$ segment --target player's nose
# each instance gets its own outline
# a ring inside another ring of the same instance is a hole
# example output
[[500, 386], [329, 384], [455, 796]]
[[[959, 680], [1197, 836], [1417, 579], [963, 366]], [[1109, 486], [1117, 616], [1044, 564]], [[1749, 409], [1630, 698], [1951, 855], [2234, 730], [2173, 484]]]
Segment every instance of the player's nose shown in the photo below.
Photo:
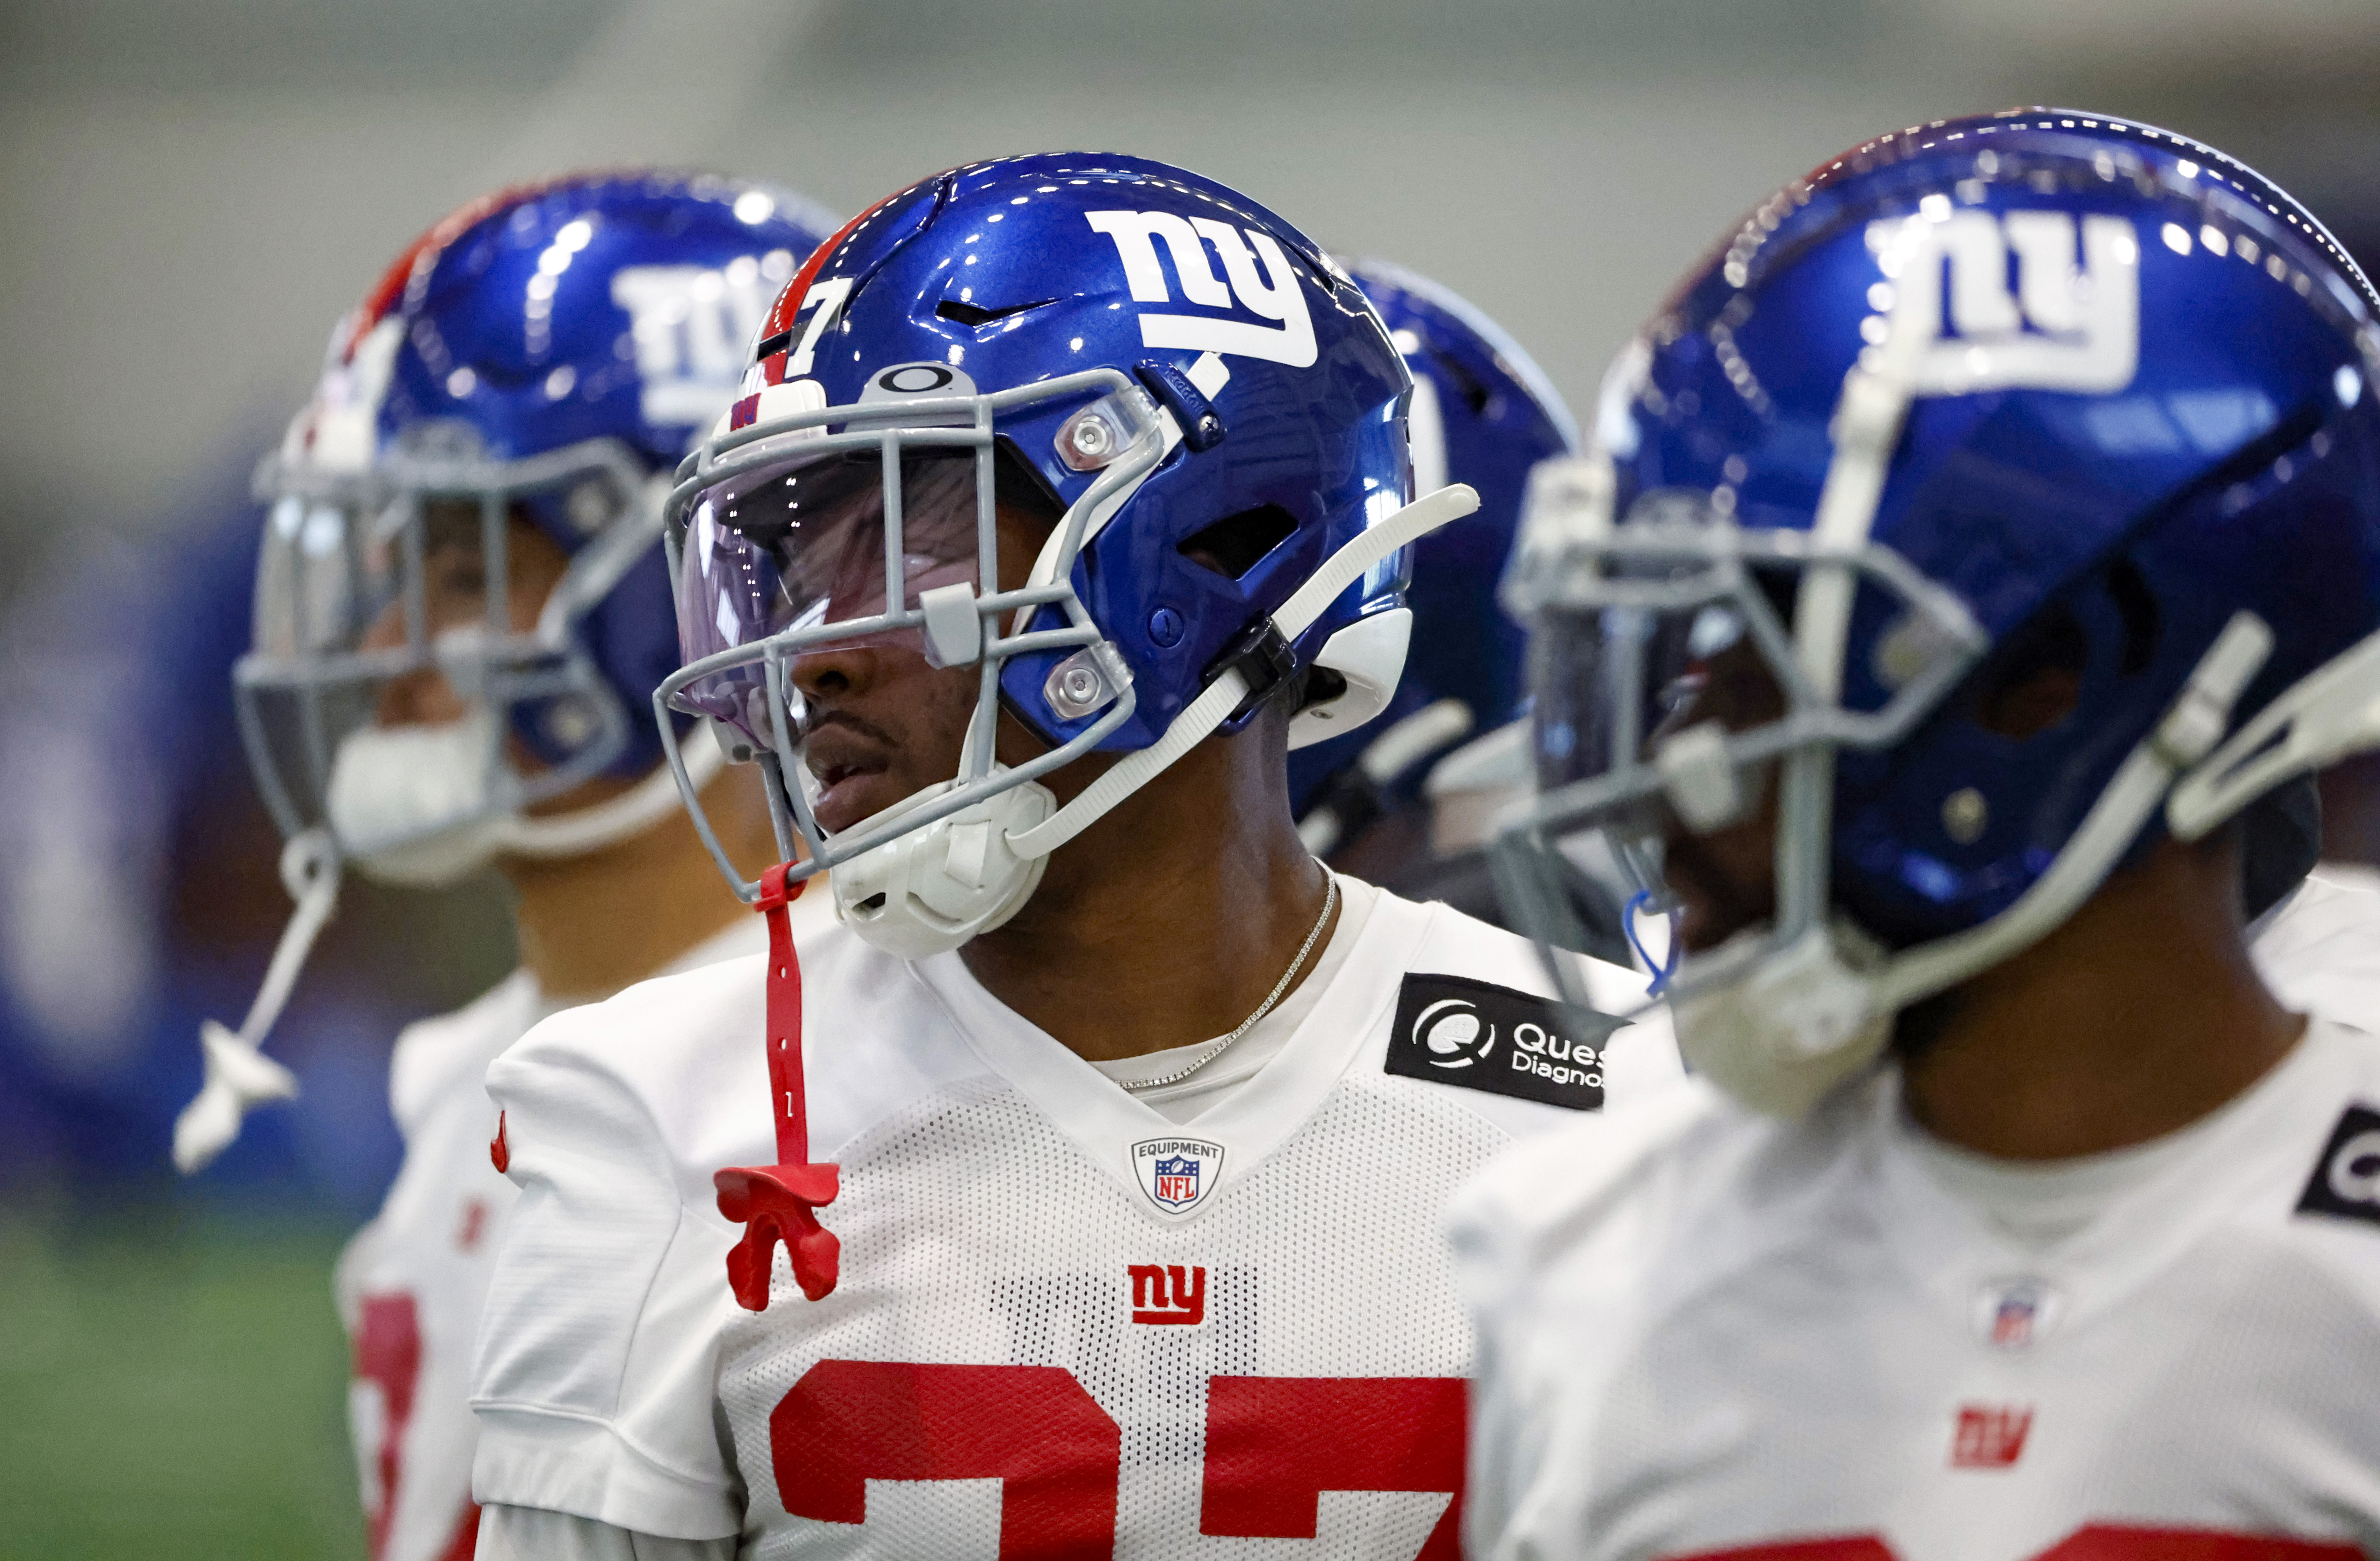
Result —
[[831, 702], [866, 695], [880, 681], [881, 665], [880, 653], [870, 646], [840, 645], [806, 652], [795, 657], [788, 666], [789, 680], [806, 703]]

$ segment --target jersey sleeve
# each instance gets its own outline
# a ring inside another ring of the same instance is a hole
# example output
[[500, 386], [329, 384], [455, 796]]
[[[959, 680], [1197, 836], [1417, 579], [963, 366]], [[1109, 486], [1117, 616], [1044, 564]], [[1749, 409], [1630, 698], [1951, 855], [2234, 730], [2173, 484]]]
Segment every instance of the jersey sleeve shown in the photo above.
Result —
[[723, 1264], [733, 1233], [694, 1200], [710, 1192], [674, 1165], [650, 1107], [618, 1063], [641, 1038], [602, 1005], [562, 1013], [541, 1024], [488, 1070], [488, 1092], [502, 1114], [499, 1141], [509, 1177], [521, 1189], [489, 1289], [475, 1358], [471, 1400], [480, 1429], [472, 1477], [479, 1502], [565, 1514], [651, 1536], [705, 1542], [738, 1532], [743, 1493], [712, 1416], [715, 1347], [728, 1297]]
[[635, 1532], [565, 1513], [500, 1505], [482, 1509], [475, 1554], [476, 1561], [733, 1561], [738, 1544], [736, 1539], [684, 1540]]

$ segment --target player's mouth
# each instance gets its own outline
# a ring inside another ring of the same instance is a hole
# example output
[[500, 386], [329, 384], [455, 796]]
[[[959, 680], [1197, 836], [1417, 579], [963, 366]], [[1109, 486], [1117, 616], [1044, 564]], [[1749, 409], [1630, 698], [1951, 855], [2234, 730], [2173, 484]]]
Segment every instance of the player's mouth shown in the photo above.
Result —
[[1706, 952], [1746, 929], [1773, 918], [1774, 894], [1767, 884], [1749, 885], [1738, 883], [1703, 839], [1679, 832], [1670, 836], [1664, 855], [1663, 880], [1678, 906], [1671, 923], [1683, 948], [1690, 953]]
[[892, 735], [849, 713], [829, 710], [807, 725], [802, 744], [803, 760], [819, 788], [812, 804], [820, 826], [830, 834], [841, 832], [902, 799], [911, 790], [891, 773], [899, 746]]

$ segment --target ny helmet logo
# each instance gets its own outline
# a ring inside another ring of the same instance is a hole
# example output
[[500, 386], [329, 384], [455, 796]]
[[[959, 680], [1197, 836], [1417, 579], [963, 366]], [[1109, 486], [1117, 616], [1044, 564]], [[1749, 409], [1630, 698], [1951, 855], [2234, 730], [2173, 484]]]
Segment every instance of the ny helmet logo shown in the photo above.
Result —
[[2138, 239], [2132, 222], [2121, 216], [2059, 212], [1949, 210], [1947, 197], [1934, 195], [1922, 201], [1920, 215], [1870, 224], [1865, 240], [1885, 280], [1869, 290], [1875, 313], [1862, 322], [1862, 334], [1877, 352], [1891, 330], [1911, 329], [1925, 339], [1915, 359], [1913, 388], [1919, 396], [1964, 394], [2014, 387], [2083, 393], [2107, 393], [2128, 386], [2136, 372], [2139, 342]]
[[647, 422], [663, 425], [710, 425], [735, 397], [746, 348], [766, 314], [783, 273], [765, 277], [759, 262], [747, 256], [720, 270], [686, 264], [622, 267], [612, 278], [612, 299], [628, 314], [641, 388], [641, 415]]
[[[1086, 212], [1090, 227], [1114, 239], [1132, 299], [1138, 303], [1171, 303], [1172, 299], [1157, 250], [1162, 238], [1185, 302], [1201, 308], [1231, 311], [1241, 308], [1273, 324], [1259, 324], [1211, 315], [1143, 311], [1138, 317], [1145, 347], [1253, 357], [1303, 369], [1317, 361], [1318, 349], [1309, 310], [1297, 275], [1273, 236], [1257, 227], [1242, 229], [1210, 217], [1184, 218], [1172, 213], [1118, 211]], [[1225, 274], [1218, 278], [1208, 257], [1209, 244]]]

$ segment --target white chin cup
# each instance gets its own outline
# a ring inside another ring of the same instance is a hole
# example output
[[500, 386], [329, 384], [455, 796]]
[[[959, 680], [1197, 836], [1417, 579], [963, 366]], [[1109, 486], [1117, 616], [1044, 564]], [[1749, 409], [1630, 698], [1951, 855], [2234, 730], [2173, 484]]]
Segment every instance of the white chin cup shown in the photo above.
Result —
[[404, 886], [434, 887], [455, 883], [483, 866], [496, 851], [500, 824], [488, 795], [498, 738], [493, 719], [484, 705], [475, 705], [461, 720], [434, 726], [362, 726], [343, 738], [336, 752], [325, 800], [327, 818], [343, 855], [371, 878]]
[[[1868, 972], [1882, 962], [1882, 951], [1858, 929], [1840, 921], [1828, 929], [1815, 929], [1757, 963], [1741, 978], [1707, 991], [1681, 994], [1671, 1005], [1680, 1048], [1688, 1064], [1744, 1106], [1766, 1115], [1792, 1120], [1805, 1115], [1837, 1086], [1874, 1063], [1891, 1039], [1893, 1013], [1879, 1006]], [[1715, 955], [1767, 934], [1757, 929], [1739, 934]]]
[[[1030, 898], [1046, 868], [1047, 855], [1020, 857], [1010, 848], [1009, 837], [1038, 825], [1057, 811], [1054, 796], [1037, 783], [1026, 782], [937, 822], [892, 839], [833, 869], [828, 876], [839, 918], [869, 945], [903, 959], [916, 960], [948, 951], [1005, 923]], [[924, 789], [867, 821], [875, 825], [924, 807], [961, 783], [954, 780]]]
[[[499, 732], [488, 707], [476, 704], [463, 719], [443, 725], [359, 728], [341, 742], [334, 762], [325, 811], [342, 858], [378, 881], [406, 887], [436, 888], [455, 884], [502, 856], [552, 860], [586, 855], [642, 833], [682, 811], [676, 780], [665, 763], [625, 792], [582, 808], [531, 816], [516, 810], [515, 777], [495, 768]], [[691, 744], [685, 765], [698, 794], [725, 768], [726, 757], [714, 743]]]

